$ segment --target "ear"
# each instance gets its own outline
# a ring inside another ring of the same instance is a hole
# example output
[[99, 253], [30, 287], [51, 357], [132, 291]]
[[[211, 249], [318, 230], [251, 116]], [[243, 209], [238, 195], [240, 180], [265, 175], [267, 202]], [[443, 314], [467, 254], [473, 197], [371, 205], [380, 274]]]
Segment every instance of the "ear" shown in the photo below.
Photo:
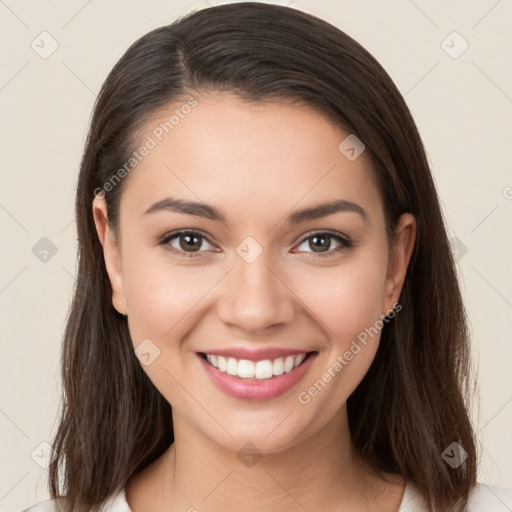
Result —
[[404, 213], [400, 218], [395, 229], [395, 237], [390, 250], [390, 255], [385, 283], [383, 301], [384, 315], [390, 312], [394, 304], [398, 302], [405, 278], [409, 262], [413, 252], [415, 242], [417, 225], [415, 217], [410, 213]]
[[114, 308], [123, 315], [127, 314], [126, 300], [123, 276], [122, 271], [120, 246], [108, 224], [107, 208], [105, 199], [102, 194], [97, 194], [94, 199], [92, 206], [93, 212], [93, 216], [98, 236], [103, 249], [105, 264], [113, 292], [112, 301]]

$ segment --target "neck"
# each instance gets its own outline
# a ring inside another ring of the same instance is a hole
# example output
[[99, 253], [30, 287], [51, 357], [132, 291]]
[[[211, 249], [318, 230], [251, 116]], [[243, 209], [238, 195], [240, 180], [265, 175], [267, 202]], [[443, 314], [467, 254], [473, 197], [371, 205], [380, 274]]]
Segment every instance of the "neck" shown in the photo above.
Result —
[[278, 452], [243, 458], [208, 439], [178, 418], [174, 418], [175, 441], [162, 456], [127, 485], [127, 500], [135, 512], [192, 511], [244, 510], [249, 512], [293, 510], [331, 510], [369, 511], [374, 510], [398, 510], [403, 490], [395, 484], [391, 495], [389, 487], [383, 494], [382, 481], [360, 459], [353, 448], [349, 433], [346, 408], [342, 408], [339, 412], [322, 430], [301, 442]]

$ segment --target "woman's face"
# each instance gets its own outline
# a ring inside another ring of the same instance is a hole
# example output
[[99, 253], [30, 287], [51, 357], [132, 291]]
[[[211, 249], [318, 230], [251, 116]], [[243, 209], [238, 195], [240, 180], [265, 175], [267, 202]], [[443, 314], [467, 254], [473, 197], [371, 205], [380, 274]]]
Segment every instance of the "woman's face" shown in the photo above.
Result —
[[[134, 348], [147, 375], [172, 406], [174, 422], [235, 451], [249, 441], [264, 452], [280, 451], [316, 433], [343, 411], [347, 399], [366, 373], [377, 351], [383, 318], [398, 300], [414, 241], [415, 227], [413, 216], [404, 214], [397, 230], [397, 243], [390, 248], [386, 240], [383, 207], [366, 152], [344, 140], [349, 136], [314, 111], [281, 104], [258, 105], [239, 101], [227, 93], [199, 97], [195, 108], [181, 110], [179, 121], [170, 128], [165, 123], [180, 105], [175, 105], [148, 124], [140, 140], [150, 150], [139, 152], [140, 163], [132, 170], [121, 199], [117, 243], [105, 228], [106, 204], [101, 197], [94, 198], [95, 219], [113, 289], [113, 303], [117, 309], [126, 313]], [[299, 354], [308, 355], [296, 369], [289, 368]], [[208, 363], [203, 354], [224, 355], [227, 369], [219, 356]], [[338, 201], [336, 208], [305, 212]], [[179, 230], [193, 233], [173, 234]]]

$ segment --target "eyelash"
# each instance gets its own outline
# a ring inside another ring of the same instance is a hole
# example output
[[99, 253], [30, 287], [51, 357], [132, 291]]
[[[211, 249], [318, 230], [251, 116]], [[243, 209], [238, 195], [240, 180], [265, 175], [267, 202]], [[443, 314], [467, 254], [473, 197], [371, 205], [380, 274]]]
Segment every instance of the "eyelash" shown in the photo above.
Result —
[[[303, 237], [298, 244], [298, 247], [307, 240], [316, 236], [326, 235], [330, 238], [335, 240], [340, 243], [340, 246], [322, 253], [309, 253], [309, 257], [315, 258], [328, 256], [350, 248], [354, 245], [352, 241], [338, 233], [327, 231], [315, 231], [317, 232], [309, 233]], [[213, 246], [212, 242], [202, 233], [198, 231], [186, 230], [181, 230], [165, 234], [158, 242], [158, 245], [165, 246], [164, 248], [184, 257], [195, 257], [200, 255], [203, 251], [197, 251], [188, 253], [168, 245], [172, 239], [187, 235], [197, 236], [205, 240]]]

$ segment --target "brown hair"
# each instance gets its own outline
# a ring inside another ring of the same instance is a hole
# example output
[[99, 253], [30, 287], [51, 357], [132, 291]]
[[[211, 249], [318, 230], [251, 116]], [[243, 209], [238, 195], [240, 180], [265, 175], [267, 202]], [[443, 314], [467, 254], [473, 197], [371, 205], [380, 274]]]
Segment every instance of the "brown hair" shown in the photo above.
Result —
[[[369, 154], [383, 198], [388, 236], [402, 213], [411, 212], [417, 219], [417, 238], [400, 299], [403, 311], [384, 326], [377, 355], [366, 376], [347, 402], [351, 434], [355, 447], [375, 470], [400, 474], [417, 486], [431, 509], [463, 511], [476, 480], [477, 461], [474, 435], [468, 413], [471, 384], [467, 320], [437, 194], [420, 136], [403, 97], [381, 65], [351, 37], [323, 20], [291, 8], [262, 3], [244, 2], [213, 7], [190, 13], [170, 25], [153, 30], [132, 44], [108, 75], [97, 99], [79, 174], [76, 201], [78, 240], [78, 275], [63, 341], [62, 360], [63, 397], [60, 423], [52, 445], [59, 455], [50, 467], [49, 487], [52, 498], [58, 497], [62, 486], [70, 507], [78, 512], [96, 511], [108, 497], [123, 487], [129, 478], [163, 454], [173, 440], [172, 409], [146, 375], [134, 353], [126, 319], [112, 308], [112, 291], [92, 214], [92, 197], [130, 157], [145, 122], [162, 108], [195, 92], [228, 91], [249, 102], [286, 100], [305, 103], [363, 141]], [[115, 232], [124, 180], [106, 193], [109, 224]], [[463, 464], [453, 470], [440, 455], [453, 442], [458, 442], [469, 455]]]

